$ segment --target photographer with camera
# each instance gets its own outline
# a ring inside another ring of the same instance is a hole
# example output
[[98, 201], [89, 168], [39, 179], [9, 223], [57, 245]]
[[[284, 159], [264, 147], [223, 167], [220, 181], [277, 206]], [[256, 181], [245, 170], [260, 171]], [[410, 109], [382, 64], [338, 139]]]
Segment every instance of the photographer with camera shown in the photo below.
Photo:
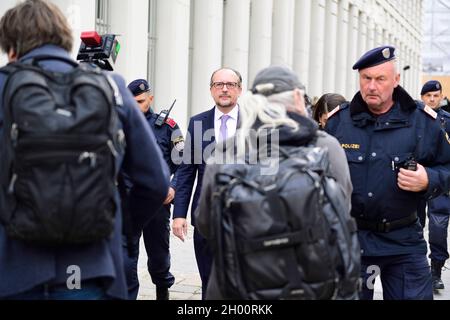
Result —
[[74, 299], [128, 299], [122, 251], [122, 214], [116, 180], [119, 169], [127, 172], [133, 182], [133, 188], [130, 192], [131, 201], [138, 199], [151, 210], [159, 207], [166, 197], [169, 185], [169, 172], [154, 137], [121, 76], [72, 61], [69, 53], [73, 46], [72, 32], [66, 19], [56, 5], [44, 0], [26, 0], [7, 11], [0, 21], [0, 47], [8, 56], [9, 64], [0, 71], [0, 298], [25, 300]]
[[384, 299], [433, 299], [432, 283], [430, 270], [426, 256], [427, 246], [417, 215], [417, 208], [421, 199], [432, 199], [448, 191], [450, 182], [450, 145], [445, 133], [436, 119], [437, 115], [432, 109], [414, 101], [406, 91], [399, 85], [400, 77], [395, 61], [395, 47], [384, 46], [367, 51], [352, 68], [359, 71], [360, 90], [350, 103], [344, 104], [331, 111], [325, 130], [336, 137], [345, 149], [353, 183], [352, 206], [351, 214], [357, 221], [359, 239], [362, 251], [361, 272], [363, 282], [362, 299], [373, 299], [373, 279], [380, 274]]

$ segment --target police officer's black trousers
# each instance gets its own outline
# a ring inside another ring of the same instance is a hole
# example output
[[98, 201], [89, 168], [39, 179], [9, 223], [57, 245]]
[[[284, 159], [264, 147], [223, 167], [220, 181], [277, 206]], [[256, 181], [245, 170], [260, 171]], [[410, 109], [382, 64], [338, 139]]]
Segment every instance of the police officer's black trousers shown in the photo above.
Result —
[[447, 242], [447, 236], [450, 212], [450, 197], [446, 195], [442, 195], [428, 201], [428, 216], [429, 220], [428, 224], [430, 252], [429, 258], [439, 264], [443, 264], [449, 257]]
[[169, 240], [170, 236], [170, 206], [162, 206], [153, 219], [144, 227], [143, 234], [144, 242], [148, 258], [147, 262], [147, 266], [153, 282], [157, 287], [164, 287], [168, 288], [172, 286], [175, 280], [174, 276], [169, 271], [171, 263], [170, 258]]
[[360, 296], [361, 300], [372, 300], [373, 298], [375, 277], [380, 276], [383, 290], [383, 300], [432, 300], [433, 296], [431, 271], [425, 254], [403, 254], [405, 255], [383, 256], [363, 256], [361, 259], [361, 275], [363, 282]]
[[169, 207], [161, 207], [154, 215], [152, 219], [145, 225], [144, 230], [136, 231], [130, 240], [126, 241], [124, 236], [123, 252], [125, 264], [125, 270], [128, 289], [128, 298], [133, 301], [137, 298], [139, 289], [138, 270], [139, 246], [141, 234], [144, 233], [144, 241], [148, 258], [148, 268], [154, 285], [168, 288], [172, 286], [175, 280], [174, 276], [169, 272], [170, 266], [169, 238], [170, 234], [170, 212]]

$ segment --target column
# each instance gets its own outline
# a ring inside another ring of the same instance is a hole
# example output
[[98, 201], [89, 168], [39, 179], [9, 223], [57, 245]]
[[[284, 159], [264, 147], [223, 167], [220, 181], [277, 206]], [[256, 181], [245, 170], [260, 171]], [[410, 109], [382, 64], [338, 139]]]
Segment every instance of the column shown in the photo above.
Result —
[[251, 0], [250, 34], [249, 56], [248, 60], [249, 64], [248, 69], [248, 80], [247, 78], [248, 87], [250, 87], [258, 71], [270, 65], [271, 61], [272, 22], [272, 16], [273, 0]]
[[383, 31], [383, 45], [389, 45], [390, 37], [389, 30], [385, 29]]
[[335, 90], [336, 64], [336, 37], [335, 32], [337, 28], [337, 23], [338, 5], [337, 0], [326, 0], [325, 25], [324, 59], [323, 82], [323, 93], [333, 93]]
[[383, 45], [383, 37], [382, 33], [383, 31], [381, 26], [377, 24], [376, 23], [375, 30], [375, 46], [373, 47], [377, 47]]
[[367, 50], [368, 27], [367, 22], [368, 24], [367, 17], [367, 16], [365, 12], [360, 12], [359, 18], [358, 29], [358, 48], [357, 57], [359, 57], [364, 54]]
[[[339, 2], [338, 13], [337, 41], [336, 54], [336, 78], [335, 82], [336, 86], [335, 92], [340, 94], [344, 96], [346, 95], [346, 76], [348, 72], [352, 72], [351, 67], [347, 65], [347, 55], [349, 50], [348, 45], [348, 25], [349, 5], [348, 0], [343, 0]], [[345, 97], [348, 99], [351, 97]]]
[[211, 108], [215, 104], [210, 95], [209, 86], [211, 73], [222, 66], [222, 39], [223, 11], [223, 0], [197, 0], [193, 2], [194, 8], [194, 16], [190, 19], [194, 19], [193, 26], [192, 48], [191, 83], [191, 111], [190, 116], [197, 114]]
[[294, 0], [276, 0], [273, 4], [273, 15], [272, 46], [272, 56], [271, 63], [275, 65], [284, 65], [292, 67], [293, 59], [293, 46], [294, 38], [293, 40], [294, 16], [295, 3]]
[[[352, 70], [352, 67], [358, 59], [359, 57], [356, 52], [356, 50], [349, 50], [347, 56], [347, 67], [346, 92], [345, 97], [350, 100], [357, 90], [357, 73]], [[350, 45], [357, 47], [358, 37], [358, 29], [359, 21], [358, 23], [359, 13], [359, 9], [355, 5], [351, 5], [349, 13], [348, 32], [348, 41]]]
[[[110, 2], [110, 9], [111, 33], [120, 35], [117, 38], [121, 47], [114, 69], [126, 78], [127, 83], [138, 78], [147, 78], [148, 46], [148, 14], [149, 12], [148, 7], [149, 3], [145, 0], [137, 0], [135, 5], [131, 6], [124, 1], [114, 0]], [[93, 17], [95, 17], [95, 6], [94, 11]]]
[[223, 43], [223, 66], [233, 68], [240, 72], [242, 76], [244, 86], [243, 90], [246, 90], [245, 85], [248, 79], [249, 39], [250, 17], [250, 0], [227, 0], [225, 4], [224, 14]]
[[309, 82], [309, 88], [308, 92], [311, 97], [320, 97], [323, 93], [323, 78], [324, 68], [323, 64], [324, 58], [324, 51], [325, 45], [324, 41], [325, 35], [325, 0], [312, 0], [311, 30], [312, 30], [310, 42], [310, 51]]
[[307, 90], [309, 89], [309, 71], [310, 49], [311, 23], [311, 1], [300, 0], [296, 0], [295, 4], [294, 35], [293, 69], [297, 74], [301, 82], [305, 85]]
[[414, 92], [416, 92], [416, 97], [418, 95], [422, 84], [421, 77], [422, 64], [421, 62], [420, 53], [417, 51], [414, 56], [415, 60], [415, 65], [417, 66], [415, 72], [415, 79], [414, 88], [415, 86]]
[[176, 105], [172, 111], [171, 116], [179, 123], [182, 130], [186, 130], [186, 124], [188, 113], [188, 81], [189, 54], [190, 0], [158, 0], [156, 4], [156, 36], [157, 34], [156, 47], [155, 80], [154, 88], [155, 94], [155, 100], [154, 104], [157, 111], [163, 108], [168, 108], [174, 99], [177, 99]]
[[375, 47], [375, 26], [374, 22], [372, 18], [368, 17], [367, 24], [367, 30], [366, 47], [365, 52], [366, 52]]

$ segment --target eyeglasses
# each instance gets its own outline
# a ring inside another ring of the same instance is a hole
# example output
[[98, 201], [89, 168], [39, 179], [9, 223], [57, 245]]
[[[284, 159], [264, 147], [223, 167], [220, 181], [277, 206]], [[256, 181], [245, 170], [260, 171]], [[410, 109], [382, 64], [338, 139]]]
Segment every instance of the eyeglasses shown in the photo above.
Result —
[[212, 87], [214, 87], [216, 89], [223, 89], [225, 85], [228, 89], [234, 89], [238, 87], [239, 87], [239, 83], [235, 82], [225, 82], [227, 83], [221, 82], [214, 82], [213, 84], [212, 82]]

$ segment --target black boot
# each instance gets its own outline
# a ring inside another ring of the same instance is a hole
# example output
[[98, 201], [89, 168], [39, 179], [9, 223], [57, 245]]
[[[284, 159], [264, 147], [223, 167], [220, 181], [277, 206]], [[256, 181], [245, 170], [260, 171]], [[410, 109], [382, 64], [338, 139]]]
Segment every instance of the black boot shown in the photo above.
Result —
[[433, 290], [444, 289], [444, 284], [441, 279], [441, 271], [444, 264], [443, 262], [437, 261], [431, 261], [431, 266], [432, 280]]
[[167, 287], [156, 287], [156, 300], [169, 300], [169, 291]]

